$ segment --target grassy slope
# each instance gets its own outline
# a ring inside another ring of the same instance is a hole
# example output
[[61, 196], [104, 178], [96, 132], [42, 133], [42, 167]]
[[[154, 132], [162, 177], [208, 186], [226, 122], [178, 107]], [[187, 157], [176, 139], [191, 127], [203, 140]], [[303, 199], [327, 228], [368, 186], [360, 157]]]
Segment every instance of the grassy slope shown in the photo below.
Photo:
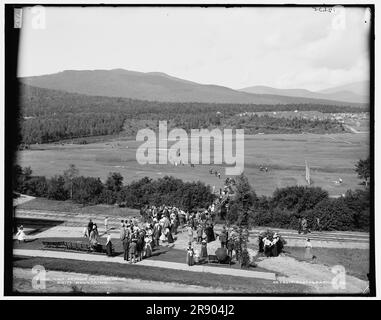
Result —
[[183, 284], [225, 288], [226, 289], [234, 289], [243, 293], [308, 293], [309, 289], [305, 286], [293, 284], [276, 284], [268, 280], [255, 279], [239, 277], [232, 277], [205, 273], [181, 271], [170, 269], [124, 264], [101, 262], [96, 263], [83, 261], [46, 258], [39, 258], [15, 257], [14, 262], [14, 267], [27, 268], [31, 268], [36, 265], [42, 265], [48, 270], [56, 270], [109, 276], [113, 276], [147, 280], [182, 283]]
[[[347, 273], [363, 280], [367, 280], [367, 273], [369, 273], [369, 250], [361, 249], [333, 248], [313, 248], [312, 252], [316, 257], [316, 263], [324, 264], [331, 267], [335, 265], [343, 265], [346, 269]], [[286, 253], [299, 260], [304, 260], [304, 255], [305, 249], [300, 247], [286, 247]]]

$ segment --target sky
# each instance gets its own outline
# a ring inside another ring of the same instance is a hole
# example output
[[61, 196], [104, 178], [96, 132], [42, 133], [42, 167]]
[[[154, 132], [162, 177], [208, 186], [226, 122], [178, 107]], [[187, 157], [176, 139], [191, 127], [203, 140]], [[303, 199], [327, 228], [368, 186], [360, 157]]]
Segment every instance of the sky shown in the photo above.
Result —
[[311, 7], [301, 8], [281, 7], [224, 8], [126, 7], [110, 8], [52, 7], [34, 8], [24, 8], [20, 42], [18, 77], [56, 73], [65, 70], [123, 69], [144, 72], [163, 72], [176, 77], [204, 84], [215, 84], [237, 89], [257, 85], [264, 85], [279, 88], [302, 88], [316, 91], [353, 82], [369, 80], [369, 30], [370, 26], [369, 11], [364, 8], [338, 8], [331, 12]]

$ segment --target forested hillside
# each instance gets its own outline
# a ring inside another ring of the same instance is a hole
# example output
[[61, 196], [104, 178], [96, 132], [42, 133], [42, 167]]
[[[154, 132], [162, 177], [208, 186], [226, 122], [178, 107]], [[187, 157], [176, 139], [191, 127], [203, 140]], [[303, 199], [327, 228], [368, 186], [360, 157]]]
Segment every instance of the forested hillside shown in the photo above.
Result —
[[247, 112], [276, 111], [292, 111], [296, 109], [300, 111], [316, 111], [333, 113], [350, 112], [357, 113], [365, 110], [361, 107], [338, 106], [315, 104], [255, 105], [251, 104], [185, 103], [157, 102], [119, 98], [96, 96], [90, 96], [54, 90], [38, 88], [25, 85], [21, 85], [21, 127], [22, 141], [26, 144], [51, 142], [63, 139], [102, 135], [118, 134], [124, 129], [128, 135], [135, 135], [138, 130], [147, 126], [155, 129], [158, 120], [168, 120], [169, 128], [180, 127], [185, 129], [200, 128], [244, 128], [246, 133], [265, 132], [286, 132], [290, 133], [313, 132], [340, 132], [344, 130], [340, 123], [330, 120], [311, 120], [299, 118], [287, 119], [268, 116], [256, 116], [240, 117], [236, 114]]

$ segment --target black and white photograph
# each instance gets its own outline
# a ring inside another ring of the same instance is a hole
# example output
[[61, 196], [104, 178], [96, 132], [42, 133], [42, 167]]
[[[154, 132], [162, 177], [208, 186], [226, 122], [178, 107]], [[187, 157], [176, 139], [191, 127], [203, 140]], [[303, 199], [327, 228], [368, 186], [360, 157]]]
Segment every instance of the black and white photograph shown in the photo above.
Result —
[[[6, 3], [5, 8], [5, 189], [4, 208], [6, 296], [249, 296], [338, 296], [375, 297], [374, 95], [375, 91], [374, 4], [325, 5], [198, 5], [18, 4]], [[214, 311], [206, 306], [203, 312], [229, 314], [228, 307]]]

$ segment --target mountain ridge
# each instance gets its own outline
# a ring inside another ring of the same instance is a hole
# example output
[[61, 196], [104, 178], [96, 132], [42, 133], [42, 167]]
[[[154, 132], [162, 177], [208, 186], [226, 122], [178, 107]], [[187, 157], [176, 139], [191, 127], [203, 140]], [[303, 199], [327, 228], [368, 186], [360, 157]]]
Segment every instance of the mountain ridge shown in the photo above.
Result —
[[101, 70], [67, 70], [53, 74], [19, 78], [22, 83], [37, 87], [89, 95], [126, 98], [151, 101], [172, 102], [228, 103], [247, 104], [279, 104], [302, 103], [312, 103], [332, 105], [352, 105], [347, 102], [338, 100], [323, 99], [319, 99], [308, 97], [298, 97], [289, 95], [269, 94], [260, 94], [244, 92], [230, 88], [213, 84], [200, 84], [196, 82], [174, 77], [162, 72], [145, 72], [131, 71], [123, 69]]
[[365, 89], [369, 87], [369, 81], [364, 81], [362, 82], [357, 82], [348, 84], [325, 89], [318, 91], [313, 91], [305, 89], [281, 89], [268, 86], [264, 86], [260, 85], [242, 88], [238, 91], [249, 93], [256, 94], [272, 94], [299, 97], [318, 99], [338, 100], [353, 103], [369, 103], [369, 98], [367, 92], [370, 91]]

